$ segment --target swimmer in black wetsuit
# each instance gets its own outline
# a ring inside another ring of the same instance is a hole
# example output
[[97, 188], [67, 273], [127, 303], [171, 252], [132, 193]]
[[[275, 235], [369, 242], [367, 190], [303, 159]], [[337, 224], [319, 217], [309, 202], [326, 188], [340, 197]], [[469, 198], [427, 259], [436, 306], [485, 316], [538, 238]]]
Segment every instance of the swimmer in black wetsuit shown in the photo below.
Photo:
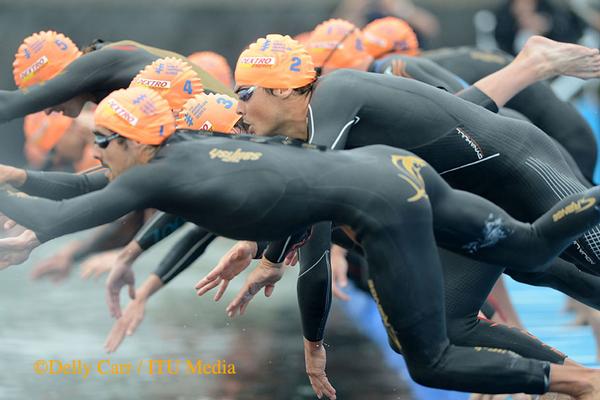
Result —
[[[563, 145], [572, 156], [587, 179], [592, 182], [597, 156], [597, 147], [594, 135], [589, 125], [572, 105], [559, 99], [547, 83], [538, 82], [525, 89], [508, 101], [506, 106], [519, 112], [526, 116], [529, 120]], [[432, 61], [459, 76], [470, 84], [502, 68], [512, 61], [514, 57], [501, 53], [486, 52], [471, 48], [460, 48], [444, 49], [424, 53], [423, 57]]]
[[[434, 240], [451, 249], [483, 260], [503, 262], [523, 268], [545, 263], [582, 230], [600, 219], [600, 213], [594, 205], [600, 200], [600, 191], [596, 188], [568, 198], [532, 225], [519, 223], [489, 202], [464, 192], [453, 191], [425, 162], [405, 151], [381, 146], [340, 153], [301, 150], [288, 146], [209, 137], [177, 144], [178, 137], [159, 148], [155, 148], [173, 131], [166, 128], [171, 111], [164, 101], [147, 89], [134, 88], [116, 92], [100, 104], [96, 112], [98, 156], [110, 169], [115, 181], [101, 190], [61, 202], [16, 196], [0, 191], [0, 211], [33, 231], [24, 234], [24, 240], [45, 241], [62, 234], [107, 222], [134, 209], [153, 207], [177, 214], [218, 234], [238, 239], [273, 240], [318, 221], [331, 220], [349, 227], [367, 254], [372, 281], [371, 288], [379, 303], [390, 334], [403, 348], [412, 375], [417, 381], [428, 385], [479, 392], [526, 392], [563, 391], [582, 399], [595, 394], [596, 373], [592, 370], [549, 364], [500, 352], [453, 346], [447, 341], [443, 314], [442, 283]], [[481, 231], [489, 218], [496, 228], [491, 232]], [[408, 296], [399, 303], [393, 294], [401, 290]], [[153, 102], [155, 113], [146, 116], [148, 102]], [[582, 383], [565, 386], [567, 376]], [[580, 205], [579, 213], [571, 212], [571, 203]], [[320, 346], [315, 352], [324, 358], [324, 349]], [[235, 185], [236, 191], [221, 190]], [[466, 209], [456, 208], [455, 204], [467, 205]], [[278, 278], [282, 270], [271, 270]], [[137, 118], [135, 127], [126, 124]], [[332, 398], [333, 388], [324, 391]], [[435, 227], [435, 240], [431, 228], [432, 220]]]
[[[89, 101], [97, 103], [114, 90], [128, 87], [133, 78], [145, 67], [157, 59], [167, 57], [186, 58], [176, 53], [148, 46], [132, 41], [124, 41], [108, 43], [99, 42], [89, 47], [86, 53], [73, 59], [60, 73], [46, 80], [42, 79], [43, 84], [37, 84], [21, 90], [9, 91], [0, 91], [0, 122], [5, 122], [37, 111], [48, 110], [62, 112], [69, 117], [76, 117], [85, 103]], [[49, 51], [54, 35], [43, 35], [39, 37], [44, 43], [43, 47], [38, 44], [20, 48], [20, 53], [24, 54], [28, 51], [33, 55], [32, 59], [46, 58], [47, 62], [37, 73], [42, 74], [54, 63], [60, 63], [61, 52]], [[206, 92], [232, 94], [231, 90], [197, 66], [190, 63], [201, 79]], [[26, 73], [28, 65], [23, 65], [22, 68]]]
[[[249, 89], [253, 98], [239, 103], [239, 111], [253, 130], [260, 134], [279, 133], [335, 148], [352, 148], [371, 144], [382, 143], [411, 150], [427, 160], [453, 186], [482, 195], [509, 209], [521, 218], [530, 220], [538, 216], [564, 194], [580, 191], [586, 187], [573, 178], [569, 168], [552, 141], [531, 124], [495, 115], [451, 95], [411, 80], [346, 70], [334, 72], [320, 79], [309, 96], [298, 96], [291, 91], [287, 97], [272, 95], [261, 88], [252, 86], [253, 77], [243, 75], [251, 69], [238, 67], [243, 97]], [[594, 254], [595, 240], [590, 233], [569, 250], [568, 254], [577, 261], [580, 267], [593, 272], [600, 254]], [[289, 112], [275, 109], [278, 105], [290, 108]], [[506, 187], [510, 189], [511, 196], [506, 196]], [[242, 63], [245, 58], [244, 53], [240, 58]]]
[[[400, 19], [392, 17], [387, 17], [372, 22], [363, 28], [364, 49], [376, 60], [369, 66], [369, 71], [409, 77], [455, 93], [498, 71], [511, 63], [515, 58], [499, 51], [483, 51], [467, 47], [441, 49], [420, 53], [417, 37], [408, 24]], [[597, 156], [596, 141], [591, 128], [572, 105], [559, 99], [546, 82], [533, 82], [507, 101], [506, 107], [517, 111], [565, 147], [572, 156], [588, 181], [592, 181]], [[351, 52], [351, 46], [346, 46], [336, 52]]]
[[[361, 67], [367, 64], [356, 60], [368, 61], [371, 57], [363, 50], [372, 48], [371, 55], [379, 56], [388, 51], [409, 51], [414, 55], [418, 49], [418, 43], [414, 34], [406, 24], [397, 19], [389, 17], [369, 24], [363, 31], [365, 36], [361, 36], [359, 30], [348, 22], [340, 20], [330, 20], [318, 26], [308, 45], [319, 67], [325, 67], [329, 71], [342, 67]], [[445, 274], [449, 277], [445, 282], [453, 282], [452, 287], [462, 287], [463, 296], [455, 296], [452, 289], [447, 295], [447, 307], [455, 312], [449, 313], [448, 325], [449, 336], [454, 343], [472, 344], [479, 327], [486, 329], [488, 324], [476, 320], [479, 308], [493, 284], [504, 270], [493, 266], [483, 266], [471, 260], [464, 260], [441, 251]], [[415, 79], [433, 86], [442, 88], [453, 93], [461, 91], [465, 87], [463, 81], [455, 75], [427, 59], [394, 54], [377, 60], [371, 64], [370, 71], [395, 75]], [[529, 274], [518, 271], [505, 271], [514, 278], [526, 283], [553, 287], [563, 291], [580, 293], [587, 292], [587, 303], [598, 307], [598, 303], [592, 299], [597, 298], [594, 290], [587, 290], [596, 284], [598, 279], [581, 273], [566, 263], [557, 261], [556, 266], [547, 273], [539, 274]], [[549, 102], [556, 105], [550, 118], [556, 119], [563, 115], [568, 122], [573, 113], [585, 125], [585, 121], [568, 105], [564, 106], [551, 92], [546, 94]], [[463, 98], [497, 111], [495, 103], [486, 101], [485, 94], [474, 87], [458, 95]], [[571, 156], [565, 150], [558, 146], [572, 170], [572, 175], [579, 179], [583, 185], [588, 181], [581, 175]], [[530, 115], [530, 111], [537, 106], [539, 115], [544, 103], [530, 101], [526, 102], [522, 101], [515, 103]], [[367, 40], [369, 35], [381, 34], [379, 43]], [[365, 38], [364, 49], [353, 44]], [[487, 67], [486, 71], [491, 74], [499, 69]], [[481, 332], [480, 338], [488, 338], [489, 334]], [[539, 90], [530, 91], [527, 87], [527, 92], [539, 93]], [[455, 56], [453, 59], [457, 64], [460, 60]], [[480, 75], [470, 83], [484, 77]], [[404, 33], [404, 37], [396, 35]], [[469, 284], [461, 285], [461, 281]], [[337, 48], [332, 44], [339, 44]]]

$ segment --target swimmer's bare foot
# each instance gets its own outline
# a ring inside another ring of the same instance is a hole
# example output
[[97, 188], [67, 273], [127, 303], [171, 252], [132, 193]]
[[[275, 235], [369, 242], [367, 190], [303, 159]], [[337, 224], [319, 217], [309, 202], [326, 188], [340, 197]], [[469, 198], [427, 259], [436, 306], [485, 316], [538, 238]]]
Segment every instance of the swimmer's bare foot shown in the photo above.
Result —
[[533, 36], [528, 39], [520, 53], [516, 57], [515, 62], [522, 62], [535, 69], [539, 81], [558, 75], [564, 75], [587, 79], [600, 77], [600, 50], [594, 49], [579, 45], [567, 43], [557, 42], [541, 36]]

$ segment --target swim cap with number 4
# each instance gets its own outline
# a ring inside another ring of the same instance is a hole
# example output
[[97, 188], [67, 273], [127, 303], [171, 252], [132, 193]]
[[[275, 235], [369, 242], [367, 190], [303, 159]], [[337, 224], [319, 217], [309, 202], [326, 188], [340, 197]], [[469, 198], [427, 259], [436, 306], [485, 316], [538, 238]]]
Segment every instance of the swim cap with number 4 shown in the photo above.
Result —
[[82, 54], [74, 43], [67, 37], [60, 33], [52, 31], [41, 31], [26, 38], [20, 46], [16, 54], [13, 64], [13, 74], [16, 85], [21, 89], [26, 88], [32, 85], [41, 83], [53, 78], [65, 69], [68, 65]]
[[130, 87], [148, 87], [158, 92], [170, 105], [174, 111], [178, 111], [182, 108], [186, 101], [203, 92], [203, 86], [200, 78], [189, 63], [177, 58], [171, 57], [156, 60], [151, 64], [145, 67], [131, 82]]
[[239, 57], [235, 71], [235, 78], [237, 86], [256, 86], [274, 89], [293, 89], [302, 87], [307, 85], [315, 80], [316, 74], [312, 60], [305, 48], [298, 42], [290, 37], [277, 34], [270, 34], [252, 43]]

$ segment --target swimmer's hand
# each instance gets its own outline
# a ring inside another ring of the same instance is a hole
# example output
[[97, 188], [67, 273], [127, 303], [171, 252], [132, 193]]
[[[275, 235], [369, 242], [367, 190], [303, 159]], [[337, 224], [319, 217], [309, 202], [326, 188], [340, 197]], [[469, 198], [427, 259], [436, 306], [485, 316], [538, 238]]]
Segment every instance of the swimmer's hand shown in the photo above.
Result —
[[107, 278], [105, 289], [106, 301], [111, 315], [116, 318], [121, 318], [120, 295], [120, 291], [123, 286], [129, 285], [129, 295], [131, 299], [135, 299], [135, 277], [132, 268], [132, 264], [143, 251], [137, 241], [132, 241], [123, 249], [117, 258]]
[[16, 168], [9, 166], [0, 164], [0, 184], [9, 184], [16, 188], [22, 186], [25, 182], [27, 178], [27, 174], [26, 174], [25, 170]]
[[127, 335], [132, 336], [143, 320], [145, 312], [145, 306], [150, 297], [158, 290], [164, 286], [158, 275], [151, 274], [141, 287], [136, 290], [135, 299], [130, 302], [125, 308], [121, 317], [114, 323], [113, 327], [108, 335], [103, 348], [109, 353], [115, 352]]
[[80, 243], [75, 241], [70, 243], [64, 247], [54, 255], [37, 263], [31, 272], [30, 277], [32, 280], [36, 280], [46, 278], [50, 279], [55, 283], [59, 283], [65, 280], [68, 276], [74, 264], [73, 260], [76, 252], [79, 249]]
[[26, 229], [17, 236], [0, 239], [0, 269], [3, 269], [13, 265], [17, 265], [22, 263], [28, 259], [31, 251], [40, 245], [40, 243], [36, 235], [33, 231]]
[[311, 342], [304, 338], [304, 347], [306, 371], [313, 389], [320, 400], [324, 394], [325, 396], [332, 400], [336, 399], [336, 391], [330, 383], [325, 373], [326, 361], [326, 353], [322, 341], [316, 342]]
[[110, 272], [114, 265], [118, 263], [119, 258], [122, 248], [105, 251], [91, 256], [81, 264], [81, 268], [80, 275], [82, 279], [87, 279], [92, 278], [97, 279], [102, 275]]
[[6, 233], [17, 226], [16, 222], [2, 214], [0, 214], [0, 230], [4, 233]]
[[244, 285], [234, 300], [227, 306], [226, 311], [229, 317], [233, 318], [239, 310], [239, 315], [243, 315], [249, 303], [255, 295], [263, 288], [266, 297], [270, 297], [273, 292], [275, 283], [279, 281], [283, 275], [285, 268], [282, 263], [276, 264], [269, 261], [263, 257], [258, 265], [248, 276]]
[[201, 296], [207, 292], [220, 284], [221, 285], [214, 297], [214, 301], [219, 301], [223, 295], [230, 281], [236, 276], [250, 265], [257, 251], [258, 247], [257, 242], [243, 241], [238, 241], [219, 261], [216, 267], [194, 286], [197, 291], [197, 295]]
[[350, 296], [343, 292], [342, 288], [346, 287], [348, 282], [347, 278], [348, 264], [346, 257], [347, 250], [337, 245], [331, 245], [331, 259], [332, 281], [332, 291], [335, 297], [343, 301], [347, 301], [350, 300]]
[[136, 294], [136, 299], [131, 301], [125, 308], [121, 317], [113, 323], [114, 324], [105, 341], [104, 348], [107, 353], [112, 353], [116, 351], [125, 338], [127, 336], [131, 336], [143, 320], [145, 311], [146, 299], [141, 299]]

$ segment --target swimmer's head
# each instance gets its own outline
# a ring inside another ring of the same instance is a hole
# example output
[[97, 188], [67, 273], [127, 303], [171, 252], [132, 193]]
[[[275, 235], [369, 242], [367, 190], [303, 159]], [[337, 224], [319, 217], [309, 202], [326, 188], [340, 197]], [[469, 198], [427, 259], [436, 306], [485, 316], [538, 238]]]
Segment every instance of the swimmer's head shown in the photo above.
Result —
[[13, 74], [16, 85], [21, 89], [27, 88], [35, 84], [40, 84], [55, 77], [63, 71], [67, 66], [81, 55], [81, 53], [75, 44], [67, 37], [60, 33], [52, 31], [41, 31], [26, 38], [20, 46], [16, 54], [13, 64]]
[[104, 165], [110, 169], [111, 175], [114, 178], [133, 166], [146, 163], [154, 156], [158, 148], [175, 130], [175, 122], [171, 108], [166, 100], [150, 88], [143, 87], [129, 87], [131, 88], [114, 91], [101, 101], [94, 114], [95, 128], [95, 156]]
[[365, 42], [365, 48], [373, 57], [378, 58], [388, 53], [409, 55], [414, 56], [420, 53], [419, 45], [416, 33], [414, 31], [406, 21], [395, 17], [385, 17], [373, 21], [364, 27], [363, 31]]
[[240, 133], [236, 126], [241, 117], [237, 112], [237, 100], [224, 94], [210, 94], [202, 93], [187, 101], [180, 112], [176, 123], [177, 129], [185, 129], [211, 131], [225, 133]]
[[259, 39], [242, 52], [237, 62], [235, 72], [235, 79], [237, 87], [248, 86], [256, 86], [273, 89], [294, 89], [303, 87], [313, 82], [317, 77], [311, 57], [303, 46], [289, 36], [284, 36], [276, 34], [270, 34], [263, 38]]
[[321, 68], [323, 74], [341, 68], [345, 68], [356, 69], [366, 71], [373, 60], [372, 56], [365, 50], [363, 36], [361, 30], [349, 22], [341, 19], [330, 19], [318, 25], [313, 31], [309, 39], [305, 45], [312, 57], [316, 67]]
[[156, 91], [159, 94], [167, 101], [175, 113], [178, 113], [186, 101], [203, 92], [203, 87], [201, 79], [189, 63], [180, 59], [172, 57], [168, 57], [156, 60], [139, 72], [131, 82], [130, 87], [146, 87]]
[[304, 113], [304, 121], [309, 98], [317, 75], [312, 59], [305, 48], [298, 42], [290, 37], [276, 34], [271, 34], [254, 42], [240, 55], [235, 69], [236, 91], [239, 100], [237, 111], [242, 117], [250, 132], [260, 135], [280, 134], [285, 135], [289, 128], [288, 123], [293, 112]]

